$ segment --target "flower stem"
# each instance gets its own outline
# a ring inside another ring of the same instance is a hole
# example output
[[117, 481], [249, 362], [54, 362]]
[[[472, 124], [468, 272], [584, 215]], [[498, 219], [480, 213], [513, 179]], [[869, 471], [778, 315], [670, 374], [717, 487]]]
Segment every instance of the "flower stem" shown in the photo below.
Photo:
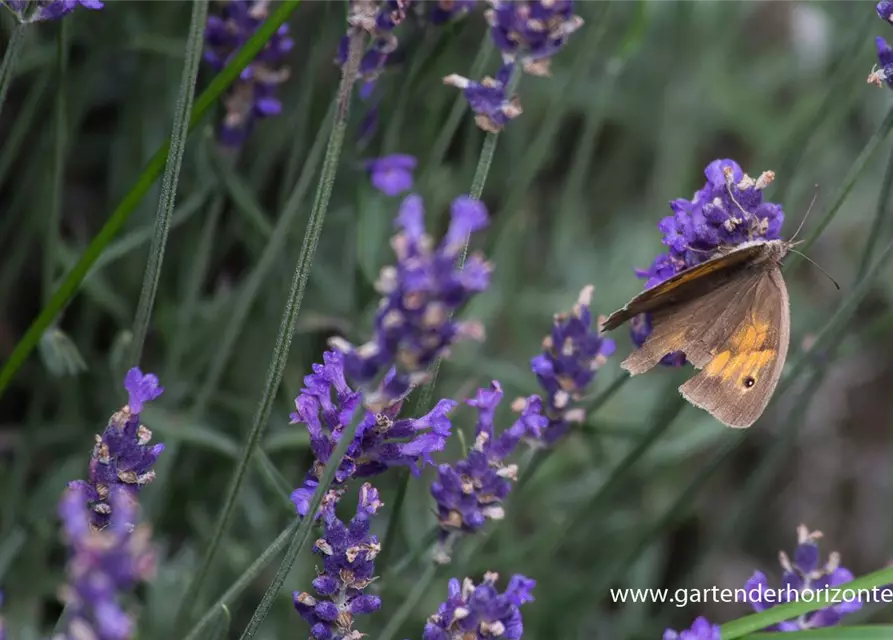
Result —
[[[121, 202], [75, 264], [64, 278], [50, 300], [17, 343], [0, 370], [0, 397], [12, 378], [39, 342], [43, 334], [74, 295], [91, 269], [163, 172], [170, 141], [160, 147], [151, 158], [135, 184]], [[284, 0], [236, 54], [230, 63], [213, 79], [205, 90], [195, 101], [189, 128], [193, 130], [218, 99], [253, 59], [300, 4], [301, 0]], [[5, 94], [3, 74], [5, 67], [0, 65], [0, 100]]]
[[286, 553], [279, 568], [247, 626], [239, 639], [248, 640], [253, 637], [266, 617], [297, 557], [307, 543], [315, 521], [315, 516], [323, 499], [348, 448], [353, 441], [357, 429], [365, 414], [364, 408], [361, 404], [355, 410], [349, 426], [344, 430], [336, 447], [326, 463], [325, 469], [313, 494], [306, 517], [295, 519], [299, 523], [291, 535]]
[[42, 288], [43, 304], [47, 303], [52, 295], [62, 202], [62, 194], [64, 187], [67, 124], [66, 93], [66, 75], [68, 64], [68, 21], [61, 20], [58, 25], [57, 56], [57, 78], [55, 110], [55, 135], [53, 153], [52, 191], [43, 254]]
[[396, 636], [404, 622], [406, 621], [433, 582], [441, 565], [433, 561], [428, 563], [424, 573], [414, 584], [412, 589], [395, 614], [389, 618], [388, 622], [384, 630], [377, 636], [376, 640], [391, 640]]
[[8, 90], [15, 73], [17, 62], [25, 41], [24, 38], [27, 23], [19, 23], [14, 27], [3, 56], [2, 62], [0, 62], [0, 114], [2, 111]]
[[[834, 200], [828, 211], [804, 241], [799, 251], [807, 254], [809, 249], [832, 221], [840, 209], [868, 162], [883, 140], [887, 138], [893, 128], [893, 108], [891, 108], [882, 122], [863, 149], [851, 167], [838, 191]], [[785, 269], [791, 268], [800, 256], [792, 253], [786, 260]]]
[[204, 630], [216, 620], [221, 607], [230, 604], [259, 576], [278, 553], [288, 544], [301, 521], [295, 518], [289, 525], [274, 541], [249, 567], [206, 612], [192, 628], [184, 640], [198, 640]]
[[156, 215], [154, 232], [133, 327], [130, 362], [135, 366], [139, 366], [157, 291], [176, 198], [178, 181], [189, 130], [195, 85], [204, 42], [204, 31], [207, 20], [208, 0], [194, 0], [188, 38], [185, 51], [185, 58], [176, 106], [168, 153]]
[[259, 404], [254, 416], [248, 438], [236, 468], [202, 564], [194, 577], [181, 606], [180, 615], [186, 617], [190, 615], [193, 602], [199, 593], [232, 517], [236, 501], [250, 463], [267, 423], [275, 396], [281, 382], [311, 266], [334, 184], [347, 124], [350, 98], [362, 54], [364, 39], [364, 32], [357, 32], [351, 37], [349, 57], [344, 69], [338, 92], [336, 118], [331, 132], [313, 207], [281, 321], [279, 331]]

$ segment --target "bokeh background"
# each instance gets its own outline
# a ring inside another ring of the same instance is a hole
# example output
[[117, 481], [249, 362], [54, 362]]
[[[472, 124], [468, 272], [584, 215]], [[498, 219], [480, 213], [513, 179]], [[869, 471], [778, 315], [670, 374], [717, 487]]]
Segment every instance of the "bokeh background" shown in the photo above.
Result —
[[[436, 395], [462, 399], [497, 378], [510, 398], [539, 391], [528, 366], [556, 313], [570, 308], [584, 284], [595, 284], [594, 312], [607, 314], [642, 288], [632, 269], [646, 266], [662, 248], [657, 225], [674, 197], [689, 197], [704, 183], [703, 168], [714, 158], [733, 158], [753, 177], [770, 168], [777, 173], [766, 199], [785, 206], [784, 236], [792, 234], [819, 186], [807, 235], [830, 209], [862, 151], [893, 104], [890, 91], [865, 84], [875, 60], [873, 37], [889, 31], [868, 2], [623, 2], [578, 2], [585, 25], [553, 61], [551, 78], [523, 77], [518, 90], [525, 112], [501, 134], [483, 198], [493, 219], [476, 244], [495, 263], [493, 286], [464, 311], [487, 325], [487, 341], [461, 345], [442, 369]], [[398, 636], [420, 638], [425, 619], [445, 597], [448, 576], [523, 573], [537, 580], [536, 602], [525, 606], [526, 638], [657, 638], [666, 626], [687, 627], [698, 613], [720, 623], [748, 612], [743, 604], [617, 604], [608, 597], [608, 587], [739, 587], [758, 569], [778, 578], [778, 550], [793, 551], [798, 523], [824, 532], [823, 551], [840, 550], [844, 565], [858, 575], [885, 566], [893, 557], [891, 409], [893, 405], [893, 271], [884, 269], [851, 315], [744, 437], [681, 401], [675, 389], [692, 371], [663, 368], [622, 383], [579, 432], [570, 434], [509, 503], [506, 520], [476, 541], [466, 540]], [[168, 391], [142, 418], [167, 449], [142, 500], [165, 558], [156, 581], [141, 592], [140, 640], [177, 636], [170, 619], [206, 543], [263, 384], [311, 203], [308, 195], [281, 251], [259, 285], [218, 382], [207, 384], [225, 327], [252, 281], [286, 197], [303, 167], [319, 164], [311, 150], [339, 81], [333, 57], [344, 28], [345, 2], [305, 2], [289, 23], [296, 42], [283, 92], [284, 114], [260, 123], [238, 154], [220, 151], [212, 116], [190, 138], [143, 368], [158, 373]], [[0, 122], [0, 359], [5, 359], [48, 295], [48, 282], [68, 270], [170, 131], [183, 58], [190, 3], [109, 1], [105, 10], [70, 15], [70, 70], [61, 80], [55, 76], [55, 23], [33, 28]], [[287, 418], [302, 380], [334, 334], [360, 343], [368, 336], [377, 299], [371, 282], [392, 257], [388, 242], [398, 201], [370, 186], [363, 160], [398, 151], [419, 158], [415, 190], [424, 196], [432, 229], [443, 231], [449, 200], [468, 191], [484, 136], [467, 113], [440, 163], [428, 162], [458, 91], [440, 82], [448, 74], [468, 75], [487, 33], [481, 6], [457, 24], [435, 28], [415, 13], [399, 28], [400, 47], [368, 102], [355, 97], [344, 153], [286, 371], [263, 446], [291, 488], [298, 485], [311, 459], [306, 433]], [[55, 511], [65, 481], [84, 476], [94, 437], [124, 400], [120, 379], [145, 265], [159, 188], [155, 186], [0, 400], [0, 583], [8, 597], [3, 611], [15, 640], [42, 637], [60, 611], [55, 599], [64, 560]], [[836, 215], [808, 254], [841, 283], [841, 290], [802, 259], [785, 274], [792, 297], [792, 361], [847, 299], [870, 235], [883, 247], [893, 238], [893, 225], [873, 227], [877, 213], [889, 218], [889, 203], [878, 201], [892, 142], [881, 141]], [[217, 597], [291, 520], [290, 502], [257, 472], [251, 472], [206, 595]], [[394, 558], [418, 552], [434, 522], [429, 473], [410, 482]], [[258, 638], [307, 637], [307, 627], [290, 606], [290, 591], [308, 589], [316, 559], [304, 554]], [[69, 131], [61, 220], [51, 220], [54, 94], [61, 81], [66, 88]], [[373, 638], [416, 585], [422, 566], [416, 563], [378, 585], [384, 607], [357, 626]], [[233, 634], [242, 628], [276, 568], [272, 568], [233, 605]], [[617, 331], [618, 353], [598, 374], [594, 394], [610, 388], [631, 345], [625, 330]], [[375, 527], [384, 529], [398, 476], [389, 473], [375, 481], [386, 505]], [[456, 426], [471, 434], [475, 412], [461, 407], [453, 415]], [[498, 68], [498, 54], [484, 46], [489, 74]], [[860, 619], [882, 620], [890, 614], [868, 607]], [[457, 459], [456, 443], [438, 461]], [[3, 39], [13, 22], [2, 12]], [[200, 87], [214, 74], [205, 67]]]

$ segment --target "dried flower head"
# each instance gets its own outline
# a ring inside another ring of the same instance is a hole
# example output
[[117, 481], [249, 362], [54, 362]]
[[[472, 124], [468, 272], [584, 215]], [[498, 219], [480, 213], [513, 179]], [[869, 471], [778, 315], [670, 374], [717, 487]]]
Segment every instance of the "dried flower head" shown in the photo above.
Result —
[[[415, 476], [427, 465], [433, 465], [432, 453], [443, 449], [452, 427], [448, 414], [458, 403], [442, 399], [428, 414], [415, 419], [396, 419], [401, 405], [396, 404], [378, 413], [367, 410], [335, 475], [332, 488], [320, 511], [323, 516], [333, 510], [343, 484], [352, 477], [370, 477], [396, 466], [407, 466]], [[324, 354], [324, 364], [313, 364], [313, 373], [304, 378], [305, 386], [295, 400], [296, 412], [291, 415], [291, 423], [307, 425], [315, 460], [307, 474], [303, 485], [290, 495], [299, 515], [307, 515], [311, 499], [325, 466], [362, 399], [361, 393], [351, 390], [344, 376], [344, 355], [336, 351], [329, 351]]]
[[522, 114], [522, 109], [518, 98], [515, 94], [509, 95], [511, 78], [514, 68], [514, 64], [506, 64], [501, 67], [495, 78], [486, 77], [479, 83], [455, 74], [451, 74], [443, 79], [444, 84], [462, 89], [472, 111], [476, 114], [475, 121], [479, 128], [488, 132], [500, 132], [507, 122]]
[[[282, 104], [276, 96], [278, 86], [289, 78], [289, 69], [282, 64], [295, 43], [289, 35], [289, 27], [285, 23], [277, 31], [264, 48], [242, 72], [238, 80], [231, 85], [224, 99], [226, 112], [220, 131], [220, 142], [227, 147], [237, 147], [244, 142], [258, 119], [279, 115], [282, 110]], [[206, 46], [204, 57], [217, 71], [223, 69], [266, 20], [269, 13], [269, 0], [227, 0], [223, 5], [221, 15], [208, 17], [205, 33]]]
[[454, 313], [474, 295], [489, 286], [491, 267], [480, 255], [472, 254], [463, 262], [464, 249], [469, 236], [487, 225], [487, 211], [482, 203], [464, 195], [454, 200], [451, 207], [451, 223], [445, 236], [437, 246], [425, 231], [423, 201], [418, 195], [410, 195], [402, 203], [395, 224], [400, 229], [391, 242], [398, 260], [397, 265], [383, 268], [375, 288], [384, 296], [376, 316], [374, 338], [359, 347], [339, 338], [331, 340], [332, 346], [345, 354], [344, 369], [349, 379], [368, 390], [373, 383], [379, 386], [373, 391], [365, 394], [365, 405], [378, 412], [403, 398], [410, 388], [426, 380], [428, 367], [439, 357], [447, 355], [451, 346], [463, 338], [482, 338], [483, 330], [479, 323], [454, 320]]
[[362, 487], [355, 517], [348, 524], [344, 524], [331, 513], [324, 518], [324, 535], [314, 545], [313, 552], [321, 556], [323, 563], [322, 569], [317, 568], [317, 576], [312, 583], [317, 596], [304, 592], [294, 592], [293, 599], [295, 608], [311, 627], [310, 636], [312, 640], [357, 640], [364, 635], [353, 629], [354, 616], [373, 613], [381, 607], [381, 600], [376, 596], [364, 594], [364, 590], [374, 579], [374, 560], [380, 550], [380, 545], [376, 536], [370, 533], [370, 519], [382, 505], [377, 490], [366, 482]]
[[460, 583], [458, 579], [451, 579], [448, 584], [448, 599], [440, 605], [437, 613], [430, 616], [424, 630], [423, 640], [487, 640], [497, 638], [505, 640], [519, 640], [523, 634], [523, 625], [520, 608], [524, 603], [533, 601], [532, 591], [536, 581], [519, 574], [512, 576], [504, 592], [500, 594], [495, 586], [499, 575], [490, 571], [477, 586], [468, 577]]
[[[775, 590], [779, 597], [752, 599], [751, 604], [755, 611], [760, 612], [782, 603], [803, 599], [802, 596], [793, 596], [788, 592], [793, 591], [801, 593], [812, 592], [838, 587], [853, 580], [854, 576], [849, 570], [840, 566], [840, 555], [836, 552], [831, 553], [828, 560], [824, 565], [820, 565], [818, 541], [822, 536], [820, 531], [810, 532], [805, 525], [799, 525], [798, 530], [798, 545], [794, 553], [793, 562], [783, 551], [778, 554], [783, 571], [782, 578], [783, 589]], [[843, 616], [861, 609], [862, 603], [858, 600], [842, 602], [769, 627], [765, 631], [790, 631], [833, 626], [839, 623]], [[744, 586], [749, 598], [766, 592], [769, 588], [766, 575], [757, 570]]]
[[551, 57], [564, 47], [570, 35], [582, 26], [584, 20], [573, 14], [573, 0], [491, 0], [492, 8], [485, 12], [493, 40], [502, 53], [504, 61], [511, 64], [520, 59], [523, 69], [532, 75], [544, 76], [549, 74], [549, 62]]
[[120, 597], [141, 582], [150, 580], [154, 574], [155, 555], [151, 547], [149, 529], [143, 525], [135, 527], [137, 507], [132, 495], [119, 488], [113, 490], [109, 499], [114, 508], [109, 525], [100, 531], [92, 525], [93, 510], [88, 506], [89, 496], [79, 487], [66, 489], [60, 504], [59, 510], [69, 551], [66, 583], [60, 592], [66, 607], [63, 635], [56, 637], [65, 639], [126, 640], [134, 636], [134, 622], [119, 604]]
[[413, 171], [418, 163], [414, 156], [403, 154], [393, 154], [367, 161], [366, 167], [370, 174], [371, 183], [376, 189], [389, 196], [395, 196], [410, 190], [413, 185]]
[[712, 624], [704, 617], [698, 617], [694, 621], [690, 629], [677, 632], [671, 629], [666, 629], [661, 640], [721, 640], [720, 630], [720, 626]]
[[552, 332], [543, 340], [543, 352], [531, 360], [531, 367], [546, 395], [546, 412], [549, 422], [543, 434], [543, 441], [550, 445], [566, 433], [570, 423], [582, 420], [582, 412], [576, 405], [595, 378], [597, 370], [615, 351], [615, 341], [603, 337], [593, 324], [590, 307], [593, 290], [593, 286], [587, 286], [581, 292], [576, 305], [570, 313], [555, 315]]
[[139, 368], [133, 368], [126, 374], [124, 385], [129, 397], [128, 404], [111, 416], [102, 436], [97, 435], [89, 468], [89, 479], [70, 482], [68, 487], [84, 492], [92, 511], [91, 524], [96, 529], [103, 529], [109, 522], [114, 508], [108, 498], [114, 489], [121, 488], [136, 498], [143, 486], [154, 479], [155, 473], [152, 468], [164, 449], [164, 444], [149, 444], [153, 433], [139, 422], [143, 404], [156, 398], [163, 392], [157, 377], [152, 374], [143, 374]]
[[[468, 400], [467, 404], [477, 409], [478, 415], [474, 445], [464, 459], [452, 465], [442, 464], [438, 466], [437, 480], [432, 484], [431, 492], [437, 504], [438, 519], [442, 530], [441, 542], [445, 542], [452, 531], [472, 533], [480, 529], [487, 520], [504, 518], [502, 503], [507, 496], [517, 475], [517, 465], [505, 463], [505, 459], [511, 454], [522, 439], [539, 439], [549, 420], [542, 414], [542, 402], [538, 396], [530, 396], [520, 406], [513, 405], [513, 409], [520, 411], [518, 419], [497, 437], [495, 429], [495, 413], [504, 395], [499, 383], [494, 381], [488, 389], [479, 389], [474, 399]], [[441, 549], [438, 555], [445, 556], [447, 550]]]
[[[653, 287], [683, 270], [709, 260], [722, 248], [729, 248], [750, 240], [771, 240], [779, 238], [784, 216], [781, 205], [764, 201], [763, 191], [773, 182], [775, 176], [772, 171], [765, 171], [756, 180], [745, 174], [736, 162], [726, 159], [712, 161], [705, 170], [707, 181], [703, 188], [697, 191], [692, 200], [677, 199], [669, 203], [674, 215], [663, 218], [657, 226], [663, 235], [662, 242], [668, 247], [668, 251], [657, 256], [647, 270], [636, 270], [636, 276], [646, 280], [645, 289]], [[650, 319], [641, 317], [631, 323], [631, 337], [640, 347], [651, 332]], [[668, 354], [662, 361], [664, 365], [678, 366], [685, 362], [683, 353]]]
[[79, 6], [87, 9], [96, 10], [102, 9], [104, 5], [100, 0], [4, 0], [4, 4], [8, 6], [21, 22], [33, 22], [57, 20], [71, 13]]

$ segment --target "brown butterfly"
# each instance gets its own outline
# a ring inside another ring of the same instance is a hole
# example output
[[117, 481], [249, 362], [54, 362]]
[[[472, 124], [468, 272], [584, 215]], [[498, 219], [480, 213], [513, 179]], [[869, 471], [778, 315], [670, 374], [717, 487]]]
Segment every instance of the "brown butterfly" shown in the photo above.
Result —
[[784, 240], [753, 240], [729, 249], [722, 249], [707, 261], [683, 271], [634, 297], [626, 306], [610, 315], [601, 325], [603, 330], [612, 330], [641, 313], [650, 313], [653, 330], [640, 349], [633, 352], [621, 365], [633, 376], [648, 371], [669, 353], [681, 351], [700, 372], [678, 388], [682, 395], [695, 406], [702, 408], [727, 425], [733, 427], [748, 427], [760, 417], [772, 396], [784, 366], [790, 339], [789, 295], [779, 267], [794, 243]]

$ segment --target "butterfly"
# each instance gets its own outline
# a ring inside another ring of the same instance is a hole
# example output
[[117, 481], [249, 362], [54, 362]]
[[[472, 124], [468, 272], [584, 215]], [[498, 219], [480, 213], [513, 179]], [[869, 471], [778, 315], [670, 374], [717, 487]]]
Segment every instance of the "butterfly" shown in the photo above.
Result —
[[731, 248], [722, 248], [707, 261], [684, 270], [665, 281], [636, 295], [627, 305], [608, 316], [601, 324], [602, 330], [612, 330], [641, 313], [649, 313], [653, 330], [640, 349], [634, 352], [620, 365], [632, 375], [644, 373], [654, 367], [665, 355], [679, 351], [700, 371], [679, 388], [684, 398], [730, 427], [748, 427], [760, 417], [772, 396], [783, 370], [790, 341], [790, 320], [789, 297], [781, 271], [781, 262], [794, 245], [790, 240], [749, 240]]

